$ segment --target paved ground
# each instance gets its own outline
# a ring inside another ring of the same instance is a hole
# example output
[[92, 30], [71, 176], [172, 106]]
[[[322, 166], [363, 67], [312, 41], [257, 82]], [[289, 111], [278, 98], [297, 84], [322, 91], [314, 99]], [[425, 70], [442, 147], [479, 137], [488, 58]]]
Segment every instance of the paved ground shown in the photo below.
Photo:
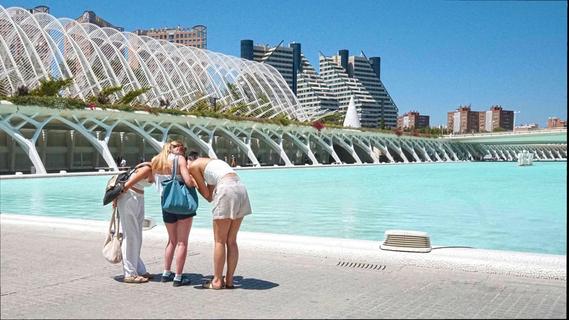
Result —
[[[295, 238], [249, 233], [240, 233], [240, 260], [237, 272], [238, 288], [234, 290], [202, 290], [199, 285], [203, 278], [211, 275], [212, 249], [209, 230], [192, 230], [186, 271], [193, 285], [175, 288], [169, 283], [125, 284], [121, 282], [121, 267], [105, 262], [100, 252], [107, 223], [38, 218], [34, 220], [1, 214], [1, 318], [296, 318], [566, 318], [566, 256], [531, 255], [471, 249], [441, 248], [426, 254], [380, 251], [376, 243], [300, 237]], [[143, 258], [152, 273], [161, 273], [165, 231], [160, 225], [144, 233]]]

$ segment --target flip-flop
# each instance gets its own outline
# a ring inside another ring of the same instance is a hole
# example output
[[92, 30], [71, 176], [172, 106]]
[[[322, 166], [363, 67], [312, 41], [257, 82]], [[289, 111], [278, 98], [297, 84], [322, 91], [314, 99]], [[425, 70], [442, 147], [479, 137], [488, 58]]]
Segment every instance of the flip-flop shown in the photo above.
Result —
[[223, 288], [228, 289], [235, 289], [235, 286], [233, 285], [225, 285], [225, 287]]
[[210, 289], [217, 290], [223, 289], [223, 286], [218, 288], [214, 287], [212, 281], [210, 280], [207, 281], [202, 283], [202, 288], [206, 289]]

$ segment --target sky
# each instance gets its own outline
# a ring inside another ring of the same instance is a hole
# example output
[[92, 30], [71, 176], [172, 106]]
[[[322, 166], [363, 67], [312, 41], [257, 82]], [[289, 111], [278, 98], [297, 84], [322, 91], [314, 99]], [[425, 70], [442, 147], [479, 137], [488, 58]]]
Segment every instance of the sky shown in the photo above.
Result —
[[91, 10], [104, 19], [127, 30], [182, 26], [189, 27], [200, 24], [207, 26], [207, 46], [209, 50], [240, 57], [240, 40], [251, 39], [257, 44], [301, 43], [303, 53], [317, 70], [319, 53], [329, 56], [337, 54], [338, 50], [347, 49], [351, 55], [360, 55], [362, 50], [367, 57], [381, 56], [381, 80], [398, 107], [400, 115], [409, 111], [416, 111], [429, 116], [431, 126], [446, 125], [447, 112], [456, 110], [460, 105], [470, 105], [473, 111], [486, 111], [493, 105], [500, 105], [506, 110], [516, 111], [516, 125], [534, 123], [545, 128], [548, 117], [558, 117], [567, 121], [567, 1], [469, 1], [403, 0], [399, 1], [367, 0], [344, 1], [328, 0], [278, 0], [158, 1], [142, 0], [56, 1], [0, 0], [0, 4], [5, 8], [15, 6], [30, 8], [40, 5], [48, 5], [53, 16], [76, 18], [86, 10]]

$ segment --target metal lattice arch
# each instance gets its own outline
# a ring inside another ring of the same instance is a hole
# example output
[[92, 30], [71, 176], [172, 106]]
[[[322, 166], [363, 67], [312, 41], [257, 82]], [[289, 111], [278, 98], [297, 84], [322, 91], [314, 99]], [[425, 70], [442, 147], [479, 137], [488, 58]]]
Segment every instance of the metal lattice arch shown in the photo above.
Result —
[[122, 86], [123, 90], [111, 96], [111, 101], [116, 101], [130, 91], [150, 87], [149, 91], [138, 97], [136, 102], [155, 107], [160, 107], [160, 100], [168, 100], [171, 106], [184, 110], [190, 110], [202, 99], [213, 99], [222, 106], [220, 111], [239, 106], [245, 116], [270, 118], [281, 115], [302, 121], [310, 121], [319, 112], [315, 109], [303, 108], [278, 71], [271, 66], [207, 50], [185, 46], [127, 32], [120, 32], [112, 28], [102, 28], [89, 23], [80, 23], [70, 18], [57, 18], [45, 13], [31, 13], [23, 8], [15, 7], [5, 8], [0, 5], [0, 95], [11, 95], [22, 85], [32, 89], [38, 86], [43, 78], [74, 78], [74, 83], [63, 92], [63, 96], [85, 99], [98, 93], [106, 87]]

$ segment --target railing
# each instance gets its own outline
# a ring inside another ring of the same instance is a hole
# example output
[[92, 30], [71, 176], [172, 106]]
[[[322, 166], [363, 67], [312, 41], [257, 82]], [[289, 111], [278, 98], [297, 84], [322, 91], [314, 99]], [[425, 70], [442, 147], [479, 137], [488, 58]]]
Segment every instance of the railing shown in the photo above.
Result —
[[510, 136], [519, 135], [536, 134], [559, 133], [567, 133], [567, 128], [545, 128], [543, 129], [537, 129], [518, 131], [489, 132], [483, 133], [473, 133], [455, 134], [443, 135], [442, 138], [447, 139], [467, 138], [474, 137], [479, 137], [502, 136]]

